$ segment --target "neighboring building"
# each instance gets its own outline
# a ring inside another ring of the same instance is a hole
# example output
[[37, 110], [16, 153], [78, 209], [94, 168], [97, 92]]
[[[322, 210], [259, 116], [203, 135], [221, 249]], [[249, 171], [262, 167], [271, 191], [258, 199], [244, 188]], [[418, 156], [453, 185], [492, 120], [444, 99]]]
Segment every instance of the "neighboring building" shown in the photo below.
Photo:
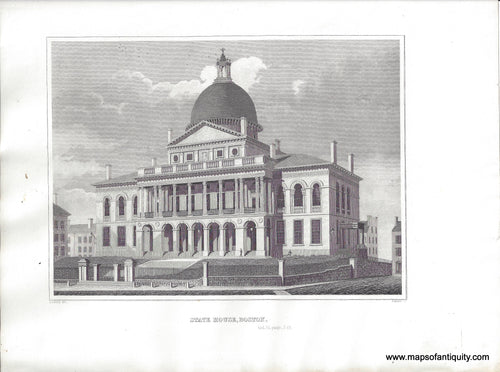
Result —
[[359, 224], [360, 231], [362, 235], [362, 243], [366, 247], [367, 251], [367, 257], [378, 258], [378, 231], [377, 227], [378, 223], [378, 217], [375, 217], [368, 215], [366, 221], [360, 221]]
[[401, 275], [402, 271], [402, 244], [401, 225], [401, 221], [396, 217], [395, 225], [392, 231], [392, 255], [393, 275]]
[[257, 256], [354, 254], [358, 243], [359, 199], [359, 183], [361, 178], [354, 174], [354, 155], [349, 155], [348, 170], [337, 163], [337, 142], [331, 142], [329, 162], [309, 155], [287, 154], [280, 150], [280, 140], [270, 145], [261, 142], [258, 137], [263, 128], [258, 121], [254, 104], [247, 92], [231, 80], [231, 61], [222, 53], [216, 64], [219, 77], [200, 94], [192, 109], [191, 120], [182, 135], [173, 139], [171, 130], [167, 128], [166, 151], [159, 155], [167, 159], [166, 164], [159, 165], [154, 157], [150, 166], [127, 175], [111, 178], [111, 165], [106, 165], [106, 179], [95, 184], [97, 197], [97, 216], [96, 223], [97, 255], [111, 255], [143, 257]]
[[54, 259], [56, 259], [68, 255], [68, 247], [67, 243], [68, 239], [68, 218], [70, 215], [70, 213], [54, 203], [53, 206], [53, 231], [54, 251], [53, 249]]
[[68, 239], [69, 255], [72, 256], [84, 256], [82, 257], [94, 256], [96, 251], [95, 226], [93, 219], [89, 219], [88, 224], [73, 224], [69, 226], [69, 234]]

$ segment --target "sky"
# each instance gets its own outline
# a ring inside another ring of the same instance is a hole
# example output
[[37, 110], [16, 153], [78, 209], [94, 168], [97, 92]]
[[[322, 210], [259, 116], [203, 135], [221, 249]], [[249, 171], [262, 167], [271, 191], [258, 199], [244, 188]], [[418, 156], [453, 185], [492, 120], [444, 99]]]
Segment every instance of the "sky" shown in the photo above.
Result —
[[258, 136], [266, 144], [280, 138], [283, 152], [307, 154], [329, 160], [329, 142], [337, 140], [339, 164], [347, 168], [348, 153], [355, 153], [355, 173], [364, 179], [360, 183], [360, 216], [362, 220], [368, 215], [379, 216], [379, 251], [382, 258], [390, 258], [391, 234], [395, 216], [401, 216], [400, 71], [399, 40], [230, 40], [82, 41], [53, 41], [51, 46], [52, 140], [53, 183], [58, 203], [72, 214], [70, 223], [84, 223], [95, 215], [95, 199], [93, 183], [104, 179], [104, 164], [112, 164], [113, 176], [131, 173], [140, 167], [148, 166], [153, 156], [161, 163], [166, 162], [167, 129], [172, 128], [174, 137], [181, 135], [190, 120], [192, 106], [198, 96], [216, 77], [215, 63], [223, 47], [227, 57], [232, 59], [232, 79], [250, 94], [256, 106], [258, 120], [264, 129]]

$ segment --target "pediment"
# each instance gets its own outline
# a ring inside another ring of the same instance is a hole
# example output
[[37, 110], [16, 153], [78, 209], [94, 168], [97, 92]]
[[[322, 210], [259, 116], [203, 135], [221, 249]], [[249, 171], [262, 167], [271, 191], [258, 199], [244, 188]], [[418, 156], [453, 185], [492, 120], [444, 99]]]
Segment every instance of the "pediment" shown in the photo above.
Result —
[[182, 136], [175, 140], [174, 140], [172, 144], [179, 145], [189, 145], [193, 144], [211, 142], [209, 141], [229, 140], [236, 139], [240, 137], [239, 133], [228, 130], [223, 130], [226, 128], [219, 128], [219, 126], [213, 125], [205, 124], [194, 128]]

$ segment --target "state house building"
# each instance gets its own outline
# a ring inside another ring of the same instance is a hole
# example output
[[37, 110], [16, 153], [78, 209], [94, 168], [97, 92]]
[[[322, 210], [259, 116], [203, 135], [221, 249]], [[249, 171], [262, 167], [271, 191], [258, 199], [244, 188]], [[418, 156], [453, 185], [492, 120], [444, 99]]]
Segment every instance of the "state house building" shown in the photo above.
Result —
[[107, 256], [111, 255], [148, 258], [264, 256], [353, 254], [359, 241], [357, 227], [359, 219], [359, 176], [354, 174], [354, 157], [349, 154], [348, 169], [337, 164], [337, 142], [330, 143], [330, 161], [303, 154], [288, 154], [281, 151], [279, 141], [269, 145], [258, 140], [263, 127], [258, 121], [254, 104], [248, 93], [231, 80], [231, 60], [226, 58], [224, 51], [216, 63], [218, 76], [213, 83], [200, 94], [193, 107], [190, 121], [182, 135], [173, 139], [171, 130], [167, 130], [165, 155], [169, 162], [159, 165], [154, 157], [151, 165], [128, 175], [111, 177], [111, 165], [106, 165], [106, 179], [95, 184], [97, 197], [96, 255]]

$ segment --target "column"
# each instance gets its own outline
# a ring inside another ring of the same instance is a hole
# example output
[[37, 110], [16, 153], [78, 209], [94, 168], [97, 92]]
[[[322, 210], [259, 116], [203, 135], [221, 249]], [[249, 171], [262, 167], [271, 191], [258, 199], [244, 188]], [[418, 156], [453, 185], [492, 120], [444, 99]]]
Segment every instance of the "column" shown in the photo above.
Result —
[[234, 179], [234, 183], [233, 200], [233, 206], [236, 214], [238, 211], [238, 204], [237, 206], [238, 198], [238, 188], [237, 179]]
[[172, 229], [172, 239], [173, 251], [175, 255], [178, 255], [179, 253], [179, 247], [178, 238], [179, 230], [177, 229]]
[[257, 227], [256, 230], [256, 256], [263, 257], [266, 255], [265, 248], [265, 238], [264, 227]]
[[93, 279], [94, 281], [98, 281], [99, 277], [98, 272], [99, 268], [99, 264], [93, 264]]
[[209, 262], [205, 261], [201, 264], [203, 264], [203, 286], [208, 286], [208, 263]]
[[188, 197], [187, 206], [187, 214], [190, 215], [191, 215], [192, 207], [192, 202], [191, 187], [191, 183], [188, 182], [187, 184], [188, 190], [187, 199]]
[[204, 233], [203, 240], [203, 256], [208, 256], [209, 252], [209, 229], [208, 227], [204, 227], [203, 230], [203, 235]]
[[117, 282], [119, 278], [119, 264], [113, 264], [114, 269], [113, 272], [114, 281]]
[[219, 180], [218, 185], [218, 193], [219, 197], [218, 204], [219, 215], [221, 215], [222, 214], [223, 200], [222, 201], [223, 193], [223, 181], [221, 180]]
[[242, 256], [243, 254], [244, 242], [245, 234], [244, 234], [246, 229], [243, 227], [236, 227], [235, 229], [236, 239], [235, 256]]
[[142, 217], [142, 187], [139, 187], [138, 190], [137, 201], [138, 199], [138, 216], [141, 217]]
[[207, 182], [205, 181], [203, 181], [203, 185], [202, 200], [203, 211], [203, 215], [207, 215], [207, 203], [206, 199], [207, 193]]
[[256, 213], [260, 212], [260, 177], [255, 177], [255, 197], [256, 201], [255, 203], [256, 207], [255, 212], [256, 210]]
[[219, 227], [218, 245], [219, 255], [219, 256], [223, 257], [225, 253], [224, 249], [225, 233], [225, 229], [221, 227]]
[[158, 210], [157, 206], [158, 202], [158, 186], [153, 186], [153, 190], [154, 194], [153, 199], [153, 206], [154, 216], [158, 216]]
[[263, 212], [267, 212], [266, 203], [266, 199], [267, 181], [262, 177], [260, 177], [261, 183], [261, 192], [260, 197], [261, 195], [261, 211]]
[[177, 216], [177, 207], [176, 190], [176, 184], [174, 184], [172, 185], [173, 191], [173, 203], [172, 201], [173, 207], [173, 216]]
[[193, 246], [194, 240], [194, 235], [192, 227], [188, 227], [188, 228], [186, 232], [187, 245], [187, 251], [193, 253], [194, 253], [194, 244]]
[[267, 183], [267, 212], [270, 213], [274, 213], [272, 206], [272, 181], [271, 181]]
[[159, 194], [159, 205], [160, 203], [159, 211], [159, 215], [161, 216], [163, 215], [164, 205], [164, 188], [165, 187], [161, 186], [159, 188], [160, 193]]
[[244, 179], [242, 178], [240, 178], [240, 213], [244, 213], [245, 197], [244, 199], [245, 187]]

